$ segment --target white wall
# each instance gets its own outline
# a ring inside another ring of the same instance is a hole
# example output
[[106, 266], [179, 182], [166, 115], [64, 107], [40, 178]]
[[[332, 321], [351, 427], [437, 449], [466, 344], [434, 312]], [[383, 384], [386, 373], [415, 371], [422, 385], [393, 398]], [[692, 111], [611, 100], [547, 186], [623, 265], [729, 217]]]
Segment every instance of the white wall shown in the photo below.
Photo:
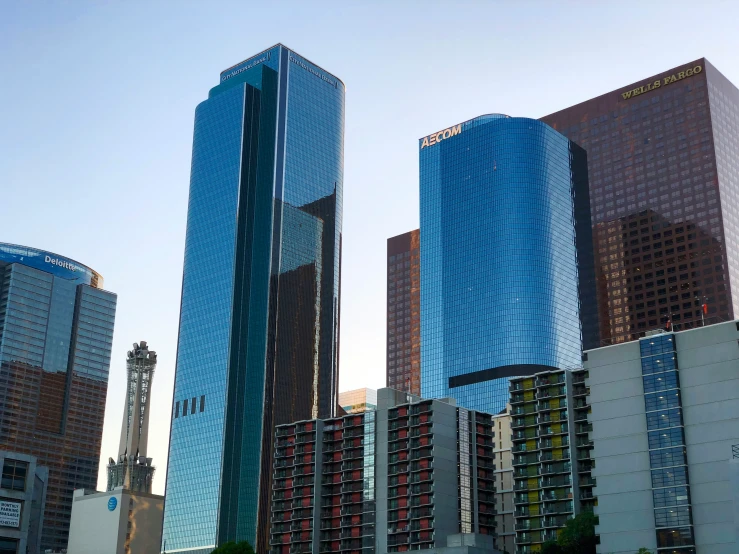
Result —
[[[163, 501], [163, 497], [144, 494], [133, 494], [117, 489], [111, 492], [101, 492], [84, 496], [81, 491], [75, 491], [72, 511], [68, 549], [68, 554], [126, 554], [125, 545], [129, 520], [131, 524], [129, 545], [131, 554], [156, 554], [160, 553]], [[112, 512], [107, 508], [110, 497], [116, 497], [117, 507]]]

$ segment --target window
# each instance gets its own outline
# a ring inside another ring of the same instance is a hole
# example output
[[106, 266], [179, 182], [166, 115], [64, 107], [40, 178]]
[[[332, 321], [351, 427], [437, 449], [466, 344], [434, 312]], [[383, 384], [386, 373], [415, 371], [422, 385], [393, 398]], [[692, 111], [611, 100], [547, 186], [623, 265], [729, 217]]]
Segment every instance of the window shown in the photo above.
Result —
[[18, 541], [2, 537], [0, 540], [0, 554], [16, 554], [18, 551]]
[[174, 417], [177, 418], [179, 417], [180, 402], [178, 400], [175, 405], [175, 410]]
[[648, 433], [648, 441], [650, 450], [684, 445], [683, 429], [679, 427], [677, 428], [669, 429], [658, 431], [652, 431]]
[[658, 548], [666, 547], [689, 546], [693, 545], [694, 541], [691, 527], [686, 527], [682, 528], [662, 529], [657, 531], [657, 538]]
[[26, 477], [28, 469], [28, 463], [23, 461], [14, 460], [6, 458], [3, 466], [2, 475], [1, 487], [9, 490], [24, 491], [25, 489]]
[[683, 486], [669, 488], [657, 489], [653, 491], [654, 505], [655, 508], [689, 504], [689, 497], [688, 488], [684, 486]]
[[665, 428], [682, 426], [681, 409], [679, 408], [674, 408], [672, 409], [653, 412], [647, 414], [647, 426], [649, 430], [661, 429]]
[[661, 392], [645, 395], [645, 399], [646, 411], [648, 412], [670, 408], [677, 407], [680, 405], [680, 394], [678, 390], [667, 392]]
[[670, 372], [653, 375], [644, 376], [644, 389], [645, 393], [675, 389], [679, 388], [677, 373], [676, 371], [668, 371]]
[[655, 468], [668, 467], [682, 465], [686, 465], [686, 456], [684, 447], [678, 447], [674, 448], [650, 451], [650, 467]]
[[685, 466], [680, 466], [667, 469], [662, 469], [652, 470], [652, 485], [654, 488], [687, 484], [687, 472]]
[[191, 400], [191, 414], [195, 414], [196, 412], [196, 397], [193, 397]]
[[183, 411], [182, 413], [183, 417], [187, 415], [188, 409], [188, 401], [186, 398], [183, 402]]
[[201, 395], [200, 400], [200, 411], [201, 413], [204, 412], [205, 406], [205, 395]]

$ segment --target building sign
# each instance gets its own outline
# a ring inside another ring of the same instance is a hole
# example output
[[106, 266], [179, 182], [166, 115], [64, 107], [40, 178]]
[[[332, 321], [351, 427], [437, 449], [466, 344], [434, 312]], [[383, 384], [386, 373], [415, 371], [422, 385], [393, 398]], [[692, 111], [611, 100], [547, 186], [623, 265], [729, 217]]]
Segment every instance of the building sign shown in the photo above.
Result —
[[21, 503], [2, 500], [0, 500], [0, 526], [20, 528], [21, 507]]
[[247, 60], [247, 61], [237, 65], [221, 74], [221, 83], [237, 75], [265, 62], [270, 60], [271, 55], [271, 51], [269, 51], [252, 61]]
[[626, 100], [645, 93], [679, 81], [685, 78], [701, 73], [703, 69], [701, 65], [693, 67], [666, 77], [659, 79], [636, 88], [622, 93], [622, 98]]
[[327, 83], [337, 88], [338, 88], [336, 80], [332, 79], [320, 72], [315, 70], [310, 66], [305, 63], [292, 55], [290, 55], [289, 59], [292, 63], [296, 64]]
[[108, 502], [107, 506], [109, 511], [111, 511], [111, 512], [115, 510], [117, 506], [117, 498], [115, 497], [111, 497]]
[[49, 256], [50, 255], [45, 255], [45, 263], [62, 267], [71, 271], [76, 272], [78, 268], [73, 264], [67, 261]]
[[450, 138], [459, 134], [462, 133], [461, 124], [457, 125], [457, 126], [448, 128], [438, 132], [439, 133], [432, 134], [422, 139], [421, 149], [431, 146], [446, 139]]

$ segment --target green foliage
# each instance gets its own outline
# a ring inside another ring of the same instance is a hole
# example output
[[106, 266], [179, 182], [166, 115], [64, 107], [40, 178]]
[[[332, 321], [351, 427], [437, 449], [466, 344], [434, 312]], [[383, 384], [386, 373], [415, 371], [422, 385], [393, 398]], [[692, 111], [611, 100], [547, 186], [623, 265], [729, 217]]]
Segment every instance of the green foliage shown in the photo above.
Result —
[[598, 518], [591, 511], [585, 511], [574, 518], [567, 521], [565, 528], [562, 529], [558, 536], [557, 543], [561, 550], [562, 554], [596, 554], [596, 545], [595, 526], [598, 522]]
[[555, 540], [549, 540], [542, 544], [541, 554], [562, 554], [563, 552], [562, 548], [559, 546]]
[[251, 545], [246, 541], [242, 541], [238, 543], [234, 542], [228, 542], [221, 545], [210, 554], [255, 554], [253, 549]]
[[638, 551], [637, 554], [653, 554], [651, 550], [650, 550], [645, 547], [641, 547]]

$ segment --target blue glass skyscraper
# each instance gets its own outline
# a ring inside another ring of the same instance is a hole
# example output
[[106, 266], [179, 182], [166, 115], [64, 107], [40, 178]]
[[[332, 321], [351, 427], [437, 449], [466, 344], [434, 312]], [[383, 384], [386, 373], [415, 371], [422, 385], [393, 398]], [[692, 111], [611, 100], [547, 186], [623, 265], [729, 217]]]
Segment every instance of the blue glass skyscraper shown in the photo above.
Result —
[[337, 404], [339, 296], [343, 170], [344, 86], [339, 79], [280, 44], [222, 72], [219, 83], [196, 109], [177, 361], [167, 477], [162, 546], [165, 552], [209, 553], [215, 545], [231, 540], [249, 540], [260, 553], [268, 550], [274, 425], [305, 419], [331, 417]]
[[597, 346], [598, 334], [586, 159], [584, 151], [548, 126], [536, 120], [487, 114], [420, 139], [421, 305], [421, 391], [424, 398], [454, 397], [465, 408], [496, 413], [504, 409], [508, 398], [508, 378], [554, 368], [571, 367], [580, 364], [582, 344]]

